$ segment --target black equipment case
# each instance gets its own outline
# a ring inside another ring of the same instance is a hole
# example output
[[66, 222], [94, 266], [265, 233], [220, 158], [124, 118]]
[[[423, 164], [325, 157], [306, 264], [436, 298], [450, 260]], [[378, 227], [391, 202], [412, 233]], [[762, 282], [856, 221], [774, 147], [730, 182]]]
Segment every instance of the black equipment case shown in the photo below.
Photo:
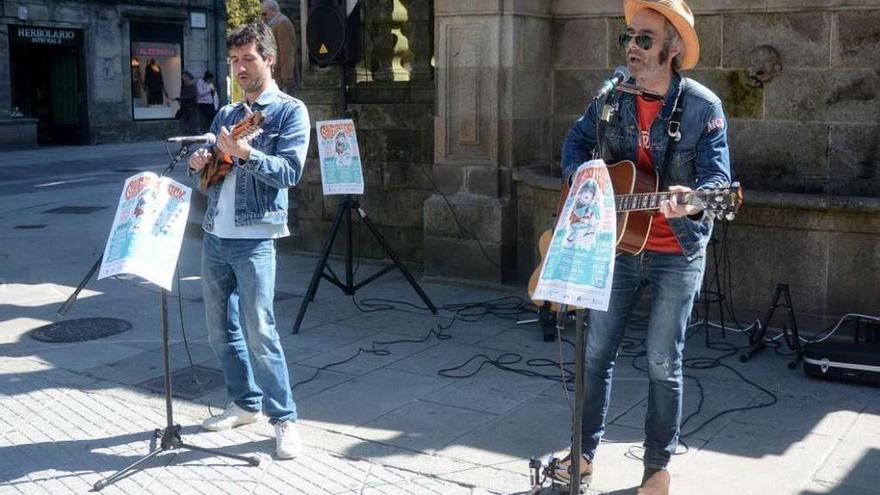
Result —
[[880, 385], [880, 344], [859, 342], [857, 339], [849, 341], [828, 341], [804, 344], [803, 352], [804, 370], [808, 375], [819, 378], [847, 380]]

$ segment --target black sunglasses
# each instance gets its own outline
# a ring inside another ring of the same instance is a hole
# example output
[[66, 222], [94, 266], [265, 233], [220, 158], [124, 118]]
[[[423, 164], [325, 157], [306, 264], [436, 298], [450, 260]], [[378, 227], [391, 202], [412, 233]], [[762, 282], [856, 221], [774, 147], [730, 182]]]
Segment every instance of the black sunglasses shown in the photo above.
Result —
[[625, 32], [619, 36], [619, 43], [621, 47], [625, 48], [631, 40], [634, 40], [637, 46], [643, 50], [650, 50], [653, 45], [654, 38], [648, 34], [638, 34]]

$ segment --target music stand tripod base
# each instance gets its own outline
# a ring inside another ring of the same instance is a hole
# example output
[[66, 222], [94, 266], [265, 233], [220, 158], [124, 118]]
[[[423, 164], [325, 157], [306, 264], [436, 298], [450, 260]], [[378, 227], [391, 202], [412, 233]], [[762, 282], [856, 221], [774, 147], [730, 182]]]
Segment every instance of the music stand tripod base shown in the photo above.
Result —
[[170, 364], [167, 301], [167, 291], [163, 288], [161, 292], [161, 305], [164, 377], [165, 384], [166, 426], [163, 430], [158, 428], [154, 430], [154, 438], [161, 438], [159, 445], [145, 456], [108, 477], [96, 482], [93, 487], [93, 491], [99, 491], [122, 478], [127, 474], [145, 462], [163, 452], [181, 449], [188, 449], [209, 454], [215, 456], [225, 457], [242, 461], [257, 467], [260, 463], [259, 458], [227, 453], [212, 449], [205, 448], [183, 442], [180, 434], [181, 426], [174, 423], [172, 407], [172, 390]]

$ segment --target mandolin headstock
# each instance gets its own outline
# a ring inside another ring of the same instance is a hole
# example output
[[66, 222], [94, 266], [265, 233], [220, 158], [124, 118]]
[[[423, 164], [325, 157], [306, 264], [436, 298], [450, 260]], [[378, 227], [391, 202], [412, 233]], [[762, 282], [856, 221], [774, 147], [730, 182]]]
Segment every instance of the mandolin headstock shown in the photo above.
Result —
[[231, 131], [232, 136], [236, 139], [251, 139], [261, 132], [261, 126], [264, 121], [264, 117], [261, 111], [257, 111], [250, 114], [235, 124], [235, 125]]

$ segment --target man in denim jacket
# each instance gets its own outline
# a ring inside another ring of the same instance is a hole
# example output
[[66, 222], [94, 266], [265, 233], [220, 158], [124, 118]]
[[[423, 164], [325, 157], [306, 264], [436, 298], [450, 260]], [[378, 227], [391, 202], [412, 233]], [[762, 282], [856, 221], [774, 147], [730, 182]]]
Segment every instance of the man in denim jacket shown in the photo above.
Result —
[[[215, 149], [233, 158], [232, 170], [219, 182], [201, 191], [209, 197], [203, 223], [202, 282], [209, 340], [223, 367], [230, 403], [225, 411], [204, 421], [202, 426], [209, 430], [222, 430], [257, 421], [263, 411], [275, 428], [277, 457], [284, 459], [295, 457], [301, 451], [299, 436], [294, 426], [297, 416], [284, 355], [275, 326], [273, 305], [275, 276], [275, 239], [290, 235], [287, 224], [288, 188], [296, 185], [302, 177], [310, 135], [309, 115], [302, 102], [280, 91], [271, 77], [271, 67], [275, 60], [276, 46], [270, 30], [263, 24], [245, 25], [228, 36], [229, 62], [245, 94], [246, 102], [224, 106], [214, 119], [211, 130], [217, 137]], [[250, 112], [260, 110], [263, 115], [262, 133], [250, 141], [232, 136], [230, 129]], [[200, 149], [189, 160], [190, 175], [197, 176], [213, 157], [209, 149]]]
[[[682, 357], [688, 318], [702, 282], [706, 247], [712, 232], [712, 220], [695, 207], [677, 204], [673, 195], [652, 218], [652, 225], [645, 248], [639, 255], [618, 254], [615, 261], [613, 288], [608, 312], [591, 311], [585, 358], [585, 393], [582, 442], [584, 455], [579, 467], [586, 482], [592, 477], [592, 462], [604, 430], [611, 389], [612, 372], [626, 322], [639, 290], [648, 286], [652, 302], [646, 338], [649, 385], [647, 414], [645, 422], [644, 469], [639, 495], [668, 494], [670, 479], [666, 467], [677, 446], [682, 412]], [[652, 99], [621, 92], [610, 97], [617, 114], [607, 123], [601, 157], [609, 164], [629, 159], [641, 167], [656, 170], [661, 178], [661, 189], [675, 191], [727, 186], [731, 180], [725, 118], [719, 98], [697, 82], [681, 77], [677, 70], [694, 68], [699, 58], [699, 43], [693, 26], [694, 16], [683, 0], [624, 0], [624, 12], [628, 27], [620, 39], [635, 85], [662, 97]], [[592, 103], [565, 137], [562, 156], [565, 177], [569, 178], [580, 164], [592, 158], [597, 147], [598, 122], [604, 99]], [[664, 160], [676, 129], [669, 126], [677, 98], [681, 110], [680, 137], [667, 164]], [[569, 477], [570, 459], [565, 458], [558, 476]]]

